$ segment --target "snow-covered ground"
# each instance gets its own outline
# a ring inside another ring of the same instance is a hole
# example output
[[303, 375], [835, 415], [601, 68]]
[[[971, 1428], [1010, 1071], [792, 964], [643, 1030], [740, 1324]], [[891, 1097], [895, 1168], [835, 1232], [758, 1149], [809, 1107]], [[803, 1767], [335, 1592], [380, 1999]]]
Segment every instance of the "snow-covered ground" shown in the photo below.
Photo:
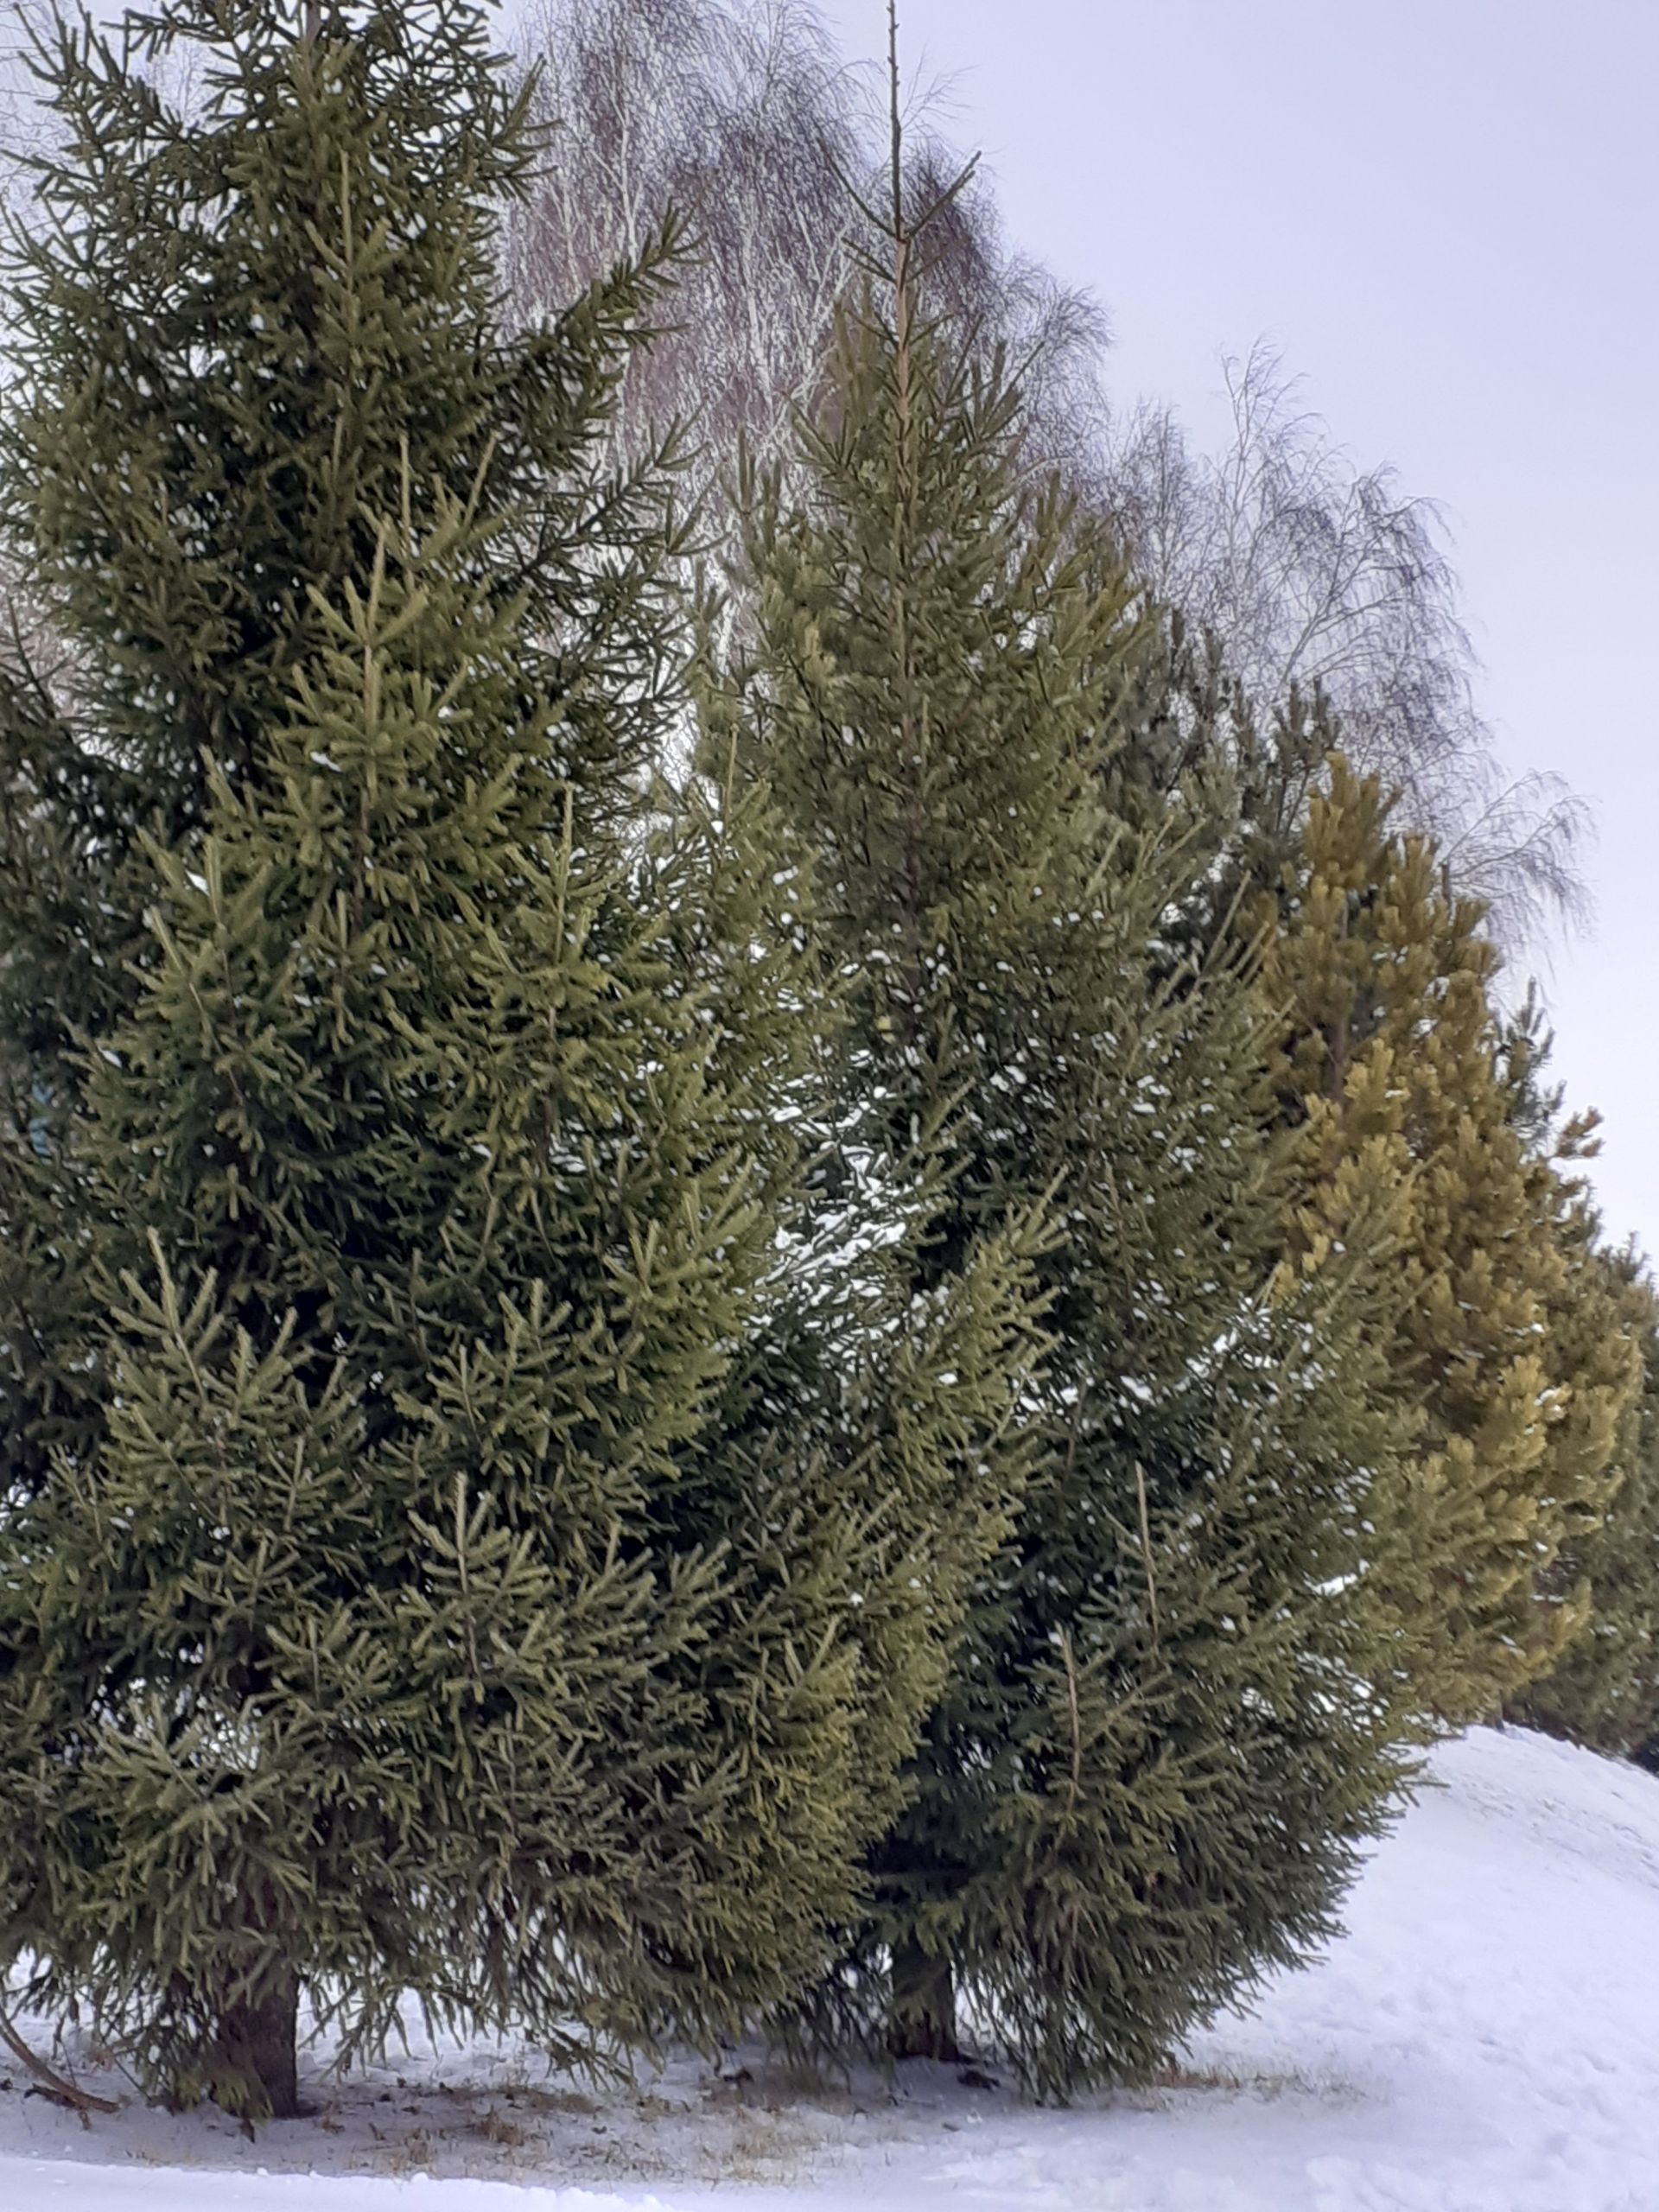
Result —
[[[1378, 1851], [1351, 1902], [1348, 1935], [1316, 1968], [1274, 1984], [1253, 2018], [1223, 2020], [1195, 2042], [1171, 2087], [1069, 2111], [1037, 2111], [926, 2067], [849, 2089], [789, 2082], [756, 2064], [728, 2079], [688, 2063], [627, 2095], [588, 2094], [520, 2055], [485, 2049], [409, 2056], [353, 2082], [315, 2082], [316, 2116], [245, 2139], [215, 2112], [171, 2118], [133, 2103], [90, 2128], [26, 2088], [21, 2069], [0, 2063], [0, 2207], [10, 2212], [1659, 2212], [1659, 1781], [1535, 1737], [1480, 1732], [1437, 1754], [1439, 1780]], [[82, 2062], [86, 2087], [111, 2086]]]

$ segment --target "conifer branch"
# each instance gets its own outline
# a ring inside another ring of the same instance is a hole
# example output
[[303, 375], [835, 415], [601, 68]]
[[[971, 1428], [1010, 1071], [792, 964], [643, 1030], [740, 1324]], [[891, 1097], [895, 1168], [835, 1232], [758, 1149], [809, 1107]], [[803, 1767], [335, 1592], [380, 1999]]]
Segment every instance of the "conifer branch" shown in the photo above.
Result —
[[[892, 234], [902, 260], [906, 241], [903, 205], [901, 84], [899, 59], [899, 26], [897, 0], [888, 0], [889, 152]], [[902, 287], [902, 272], [897, 281]]]
[[1068, 1818], [1074, 1815], [1078, 1805], [1081, 1784], [1082, 1757], [1080, 1704], [1072, 1642], [1069, 1629], [1060, 1630], [1060, 1643], [1066, 1672], [1068, 1707], [1071, 1741], [1071, 1769], [1067, 1808]]
[[1153, 1649], [1157, 1651], [1160, 1643], [1160, 1629], [1158, 1599], [1151, 1542], [1147, 1487], [1143, 1465], [1137, 1458], [1135, 1464], [1141, 1541], [1147, 1580]]
[[919, 851], [925, 810], [925, 772], [913, 698], [914, 677], [906, 583], [915, 537], [913, 518], [916, 496], [912, 373], [913, 279], [903, 195], [903, 129], [896, 0], [888, 0], [889, 145], [893, 310], [893, 374], [898, 448], [890, 578], [901, 751], [899, 772], [908, 791], [904, 887], [910, 944], [905, 979], [906, 1013], [900, 1033], [909, 1041], [921, 995], [920, 887]]

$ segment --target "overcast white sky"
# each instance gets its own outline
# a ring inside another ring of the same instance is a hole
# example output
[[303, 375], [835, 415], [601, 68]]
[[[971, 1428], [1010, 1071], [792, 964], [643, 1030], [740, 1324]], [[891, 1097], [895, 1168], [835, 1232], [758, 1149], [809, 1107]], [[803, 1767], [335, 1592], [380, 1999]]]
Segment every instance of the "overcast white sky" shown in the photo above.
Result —
[[[1659, 0], [901, 0], [906, 72], [953, 79], [952, 137], [986, 154], [1014, 238], [1104, 302], [1114, 328], [1113, 391], [1170, 399], [1200, 431], [1219, 422], [1219, 356], [1269, 334], [1306, 378], [1305, 397], [1361, 461], [1393, 461], [1407, 490], [1436, 496], [1449, 512], [1471, 630], [1485, 665], [1481, 697], [1511, 769], [1559, 768], [1593, 804], [1599, 838], [1587, 859], [1599, 912], [1592, 937], [1557, 951], [1548, 988], [1560, 1074], [1575, 1103], [1603, 1109], [1607, 1138], [1598, 1175], [1610, 1227], [1659, 1255]], [[825, 0], [849, 57], [885, 51], [885, 0]]]

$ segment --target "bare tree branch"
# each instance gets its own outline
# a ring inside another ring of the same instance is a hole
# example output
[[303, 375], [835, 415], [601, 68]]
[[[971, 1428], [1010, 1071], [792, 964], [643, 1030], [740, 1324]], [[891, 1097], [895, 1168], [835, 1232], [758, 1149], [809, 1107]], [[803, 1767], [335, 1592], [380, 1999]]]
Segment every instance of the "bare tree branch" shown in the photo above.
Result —
[[1259, 344], [1244, 359], [1226, 362], [1233, 435], [1219, 455], [1196, 454], [1167, 410], [1143, 409], [1117, 427], [1110, 445], [1108, 499], [1145, 574], [1160, 594], [1219, 639], [1229, 665], [1254, 699], [1276, 705], [1295, 690], [1324, 696], [1334, 711], [1342, 746], [1357, 765], [1398, 791], [1402, 826], [1433, 836], [1460, 890], [1486, 903], [1492, 935], [1509, 949], [1536, 944], [1554, 926], [1586, 920], [1588, 903], [1580, 865], [1589, 824], [1584, 806], [1556, 777], [1505, 778], [1476, 699], [1477, 660], [1462, 618], [1442, 514], [1433, 502], [1404, 495], [1389, 468], [1357, 469], [1316, 416], [1300, 406], [1297, 385], [1274, 349]]

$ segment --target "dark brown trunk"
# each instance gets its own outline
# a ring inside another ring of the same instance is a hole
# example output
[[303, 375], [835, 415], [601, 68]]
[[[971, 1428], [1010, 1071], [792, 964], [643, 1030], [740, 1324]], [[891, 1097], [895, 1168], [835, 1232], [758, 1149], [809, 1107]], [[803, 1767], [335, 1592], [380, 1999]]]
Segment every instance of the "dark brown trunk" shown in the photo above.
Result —
[[222, 2009], [213, 2055], [214, 2100], [250, 2121], [297, 2117], [300, 2111], [297, 2080], [297, 2040], [298, 1980], [287, 1973], [272, 1976], [258, 1993], [230, 2002]]
[[948, 1959], [931, 1954], [915, 1943], [895, 1944], [892, 1955], [889, 2050], [895, 2060], [921, 2058], [955, 2064], [963, 2056], [957, 2042], [953, 1974]]

